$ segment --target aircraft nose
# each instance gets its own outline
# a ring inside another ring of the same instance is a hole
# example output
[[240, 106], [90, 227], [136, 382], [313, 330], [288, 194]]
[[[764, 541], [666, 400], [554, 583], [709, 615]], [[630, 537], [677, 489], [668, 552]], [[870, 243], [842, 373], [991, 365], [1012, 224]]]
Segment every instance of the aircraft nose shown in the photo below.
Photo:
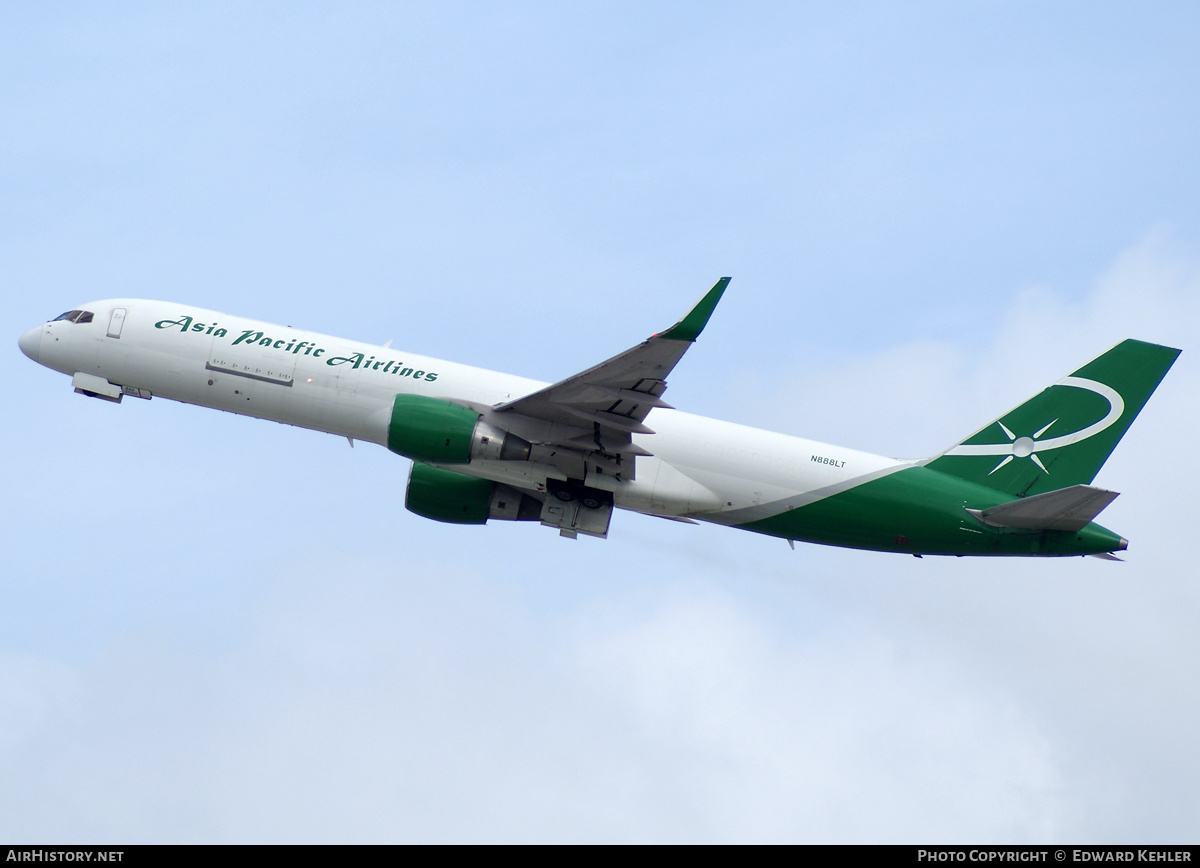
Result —
[[24, 354], [35, 362], [39, 362], [40, 347], [43, 329], [39, 326], [24, 333], [19, 339], [19, 347]]

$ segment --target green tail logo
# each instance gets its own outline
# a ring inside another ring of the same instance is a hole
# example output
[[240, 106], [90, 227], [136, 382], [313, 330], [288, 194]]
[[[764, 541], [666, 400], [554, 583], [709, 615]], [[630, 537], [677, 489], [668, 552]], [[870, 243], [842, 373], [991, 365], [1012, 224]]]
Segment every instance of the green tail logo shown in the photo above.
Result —
[[1178, 356], [1180, 350], [1128, 339], [1064, 379], [1056, 383], [929, 462], [928, 467], [1017, 496], [1026, 496], [1091, 482]]

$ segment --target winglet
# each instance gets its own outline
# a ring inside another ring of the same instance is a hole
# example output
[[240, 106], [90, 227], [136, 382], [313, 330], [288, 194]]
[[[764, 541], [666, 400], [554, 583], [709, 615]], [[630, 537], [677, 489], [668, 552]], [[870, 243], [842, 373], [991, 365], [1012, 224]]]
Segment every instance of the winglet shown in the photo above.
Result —
[[730, 277], [722, 277], [717, 282], [689, 312], [681, 321], [656, 336], [663, 339], [694, 342], [703, 330], [731, 279]]

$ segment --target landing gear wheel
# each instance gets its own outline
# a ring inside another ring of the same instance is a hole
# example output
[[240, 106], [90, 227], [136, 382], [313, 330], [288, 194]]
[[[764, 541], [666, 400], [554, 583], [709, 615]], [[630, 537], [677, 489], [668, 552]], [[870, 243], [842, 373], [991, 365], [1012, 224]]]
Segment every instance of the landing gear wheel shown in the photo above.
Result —
[[598, 509], [601, 505], [601, 501], [593, 495], [587, 495], [582, 498], [581, 502], [583, 506], [589, 509]]
[[574, 493], [570, 490], [565, 488], [561, 488], [553, 492], [554, 496], [561, 501], [565, 502], [569, 502], [575, 499]]

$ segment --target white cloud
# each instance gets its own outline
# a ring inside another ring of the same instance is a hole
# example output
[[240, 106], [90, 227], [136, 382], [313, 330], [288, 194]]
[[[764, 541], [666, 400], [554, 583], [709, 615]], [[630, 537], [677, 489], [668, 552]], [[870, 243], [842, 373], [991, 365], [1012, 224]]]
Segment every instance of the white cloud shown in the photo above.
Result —
[[[1200, 589], [1196, 588], [1189, 499], [1200, 484], [1200, 466], [1189, 458], [1185, 437], [1200, 421], [1194, 396], [1200, 392], [1196, 367], [1200, 321], [1200, 266], [1194, 253], [1161, 228], [1119, 255], [1088, 293], [1069, 303], [1048, 287], [1030, 287], [990, 309], [998, 328], [986, 346], [904, 343], [836, 370], [806, 373], [777, 394], [757, 397], [766, 407], [802, 408], [845, 441], [857, 436], [859, 446], [911, 455], [930, 455], [1122, 339], [1130, 336], [1180, 347], [1185, 351], [1098, 477], [1096, 483], [1125, 492], [1100, 519], [1132, 540], [1125, 565], [1103, 565], [1092, 560], [890, 563], [886, 571], [901, 578], [884, 581], [858, 554], [830, 555], [849, 574], [822, 586], [833, 601], [867, 614], [904, 647], [935, 637], [977, 678], [1012, 697], [1049, 744], [1062, 787], [1066, 837], [1084, 840], [1184, 840], [1200, 810], [1199, 765], [1188, 745], [1191, 713], [1200, 699], [1200, 646], [1191, 627], [1200, 611]], [[790, 430], [807, 434], [799, 413], [791, 409]], [[899, 394], [896, 383], [927, 383]]]
[[[973, 300], [975, 315], [995, 324], [985, 345], [900, 339], [872, 354], [838, 366], [793, 371], [784, 377], [784, 388], [757, 386], [745, 391], [732, 412], [755, 417], [757, 423], [795, 434], [901, 457], [922, 457], [943, 449], [1128, 336], [1187, 349], [1199, 347], [1196, 336], [1200, 321], [1200, 260], [1162, 227], [1120, 254], [1087, 294], [1072, 303], [1051, 287], [1031, 285], [1005, 298]], [[1175, 413], [1180, 404], [1156, 400], [1150, 405], [1154, 413]], [[1168, 389], [1176, 389], [1188, 356], [1167, 379]]]
[[71, 840], [856, 840], [939, 839], [964, 830], [977, 839], [1040, 838], [1050, 833], [1056, 775], [1044, 740], [1004, 696], [971, 686], [960, 668], [899, 650], [852, 623], [814, 636], [792, 636], [733, 597], [706, 586], [667, 585], [574, 612], [534, 616], [510, 590], [434, 563], [401, 575], [386, 564], [361, 562], [335, 583], [320, 569], [278, 579], [275, 599], [249, 636], [232, 644], [217, 658], [201, 660], [172, 643], [141, 636], [75, 672], [69, 696], [8, 740], [3, 760], [6, 779], [29, 784], [6, 790], [1, 813], [9, 836]]

